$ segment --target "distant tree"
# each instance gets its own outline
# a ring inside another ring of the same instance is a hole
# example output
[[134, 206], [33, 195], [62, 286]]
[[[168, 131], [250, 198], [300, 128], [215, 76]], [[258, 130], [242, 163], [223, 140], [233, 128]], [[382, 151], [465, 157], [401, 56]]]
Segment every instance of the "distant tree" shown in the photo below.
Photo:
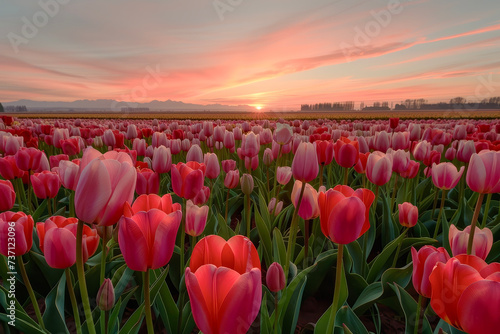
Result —
[[450, 100], [450, 104], [455, 105], [464, 105], [466, 103], [466, 99], [463, 97], [455, 97]]
[[0, 112], [4, 112], [4, 108], [2, 104], [0, 102]]

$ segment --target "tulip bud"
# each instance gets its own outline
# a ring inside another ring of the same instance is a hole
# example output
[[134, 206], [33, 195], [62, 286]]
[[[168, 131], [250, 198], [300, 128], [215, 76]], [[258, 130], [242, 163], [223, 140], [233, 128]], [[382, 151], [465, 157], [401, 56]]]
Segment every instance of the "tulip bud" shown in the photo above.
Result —
[[186, 234], [193, 236], [199, 236], [203, 231], [206, 225], [209, 209], [210, 208], [206, 205], [199, 207], [190, 200], [188, 200], [186, 204]]
[[249, 195], [252, 193], [254, 186], [254, 181], [252, 175], [245, 173], [245, 175], [244, 173], [240, 179], [240, 182], [242, 191], [245, 195]]
[[16, 197], [16, 192], [15, 194], [14, 188], [11, 182], [7, 180], [0, 180], [0, 211], [6, 211], [11, 209], [14, 205]]
[[399, 214], [399, 221], [401, 225], [407, 227], [411, 227], [415, 226], [418, 220], [418, 207], [415, 206], [408, 202], [405, 202], [401, 204], [398, 204]]
[[283, 201], [279, 201], [276, 205], [276, 198], [273, 197], [270, 201], [268, 205], [268, 212], [272, 214], [274, 210], [274, 215], [276, 216], [281, 212], [283, 205]]
[[286, 279], [285, 281], [284, 271], [282, 267], [279, 263], [275, 262], [269, 266], [266, 276], [266, 284], [270, 291], [272, 292], [276, 292], [280, 291], [284, 289], [286, 285]]
[[231, 159], [227, 160], [223, 160], [222, 163], [222, 167], [225, 173], [229, 173], [228, 172], [235, 169], [236, 167], [236, 161]]
[[282, 185], [286, 185], [290, 180], [292, 176], [292, 171], [291, 167], [287, 166], [283, 166], [285, 167], [279, 167], [278, 166], [276, 175], [277, 181], [278, 183]]
[[270, 148], [266, 148], [264, 152], [263, 159], [263, 164], [266, 166], [270, 166], [273, 161], [274, 160], [272, 151]]
[[115, 295], [113, 286], [112, 281], [108, 278], [106, 278], [101, 286], [98, 291], [97, 298], [98, 306], [100, 310], [104, 311], [108, 311], [112, 309], [114, 305], [115, 301]]

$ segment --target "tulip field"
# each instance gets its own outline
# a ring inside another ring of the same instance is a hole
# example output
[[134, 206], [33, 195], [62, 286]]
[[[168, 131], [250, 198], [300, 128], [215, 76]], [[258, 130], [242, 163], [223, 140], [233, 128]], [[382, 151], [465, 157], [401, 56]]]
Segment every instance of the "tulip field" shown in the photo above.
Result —
[[193, 333], [216, 334], [257, 333], [416, 333], [499, 333], [500, 323], [500, 119], [316, 119], [300, 120], [268, 119], [246, 120], [43, 118], [0, 117], [0, 333]]

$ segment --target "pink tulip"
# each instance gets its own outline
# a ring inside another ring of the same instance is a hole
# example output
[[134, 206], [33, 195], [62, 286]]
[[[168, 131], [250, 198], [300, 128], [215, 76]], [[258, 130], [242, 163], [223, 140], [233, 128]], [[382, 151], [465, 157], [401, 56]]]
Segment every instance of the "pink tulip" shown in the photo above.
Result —
[[[26, 254], [31, 249], [33, 241], [33, 231], [34, 223], [31, 215], [27, 215], [23, 212], [17, 212], [7, 211], [0, 214], [0, 254], [2, 254], [6, 257], [11, 256], [20, 256]], [[13, 243], [12, 237], [15, 239]]]
[[398, 204], [399, 214], [399, 223], [403, 226], [408, 227], [412, 227], [416, 225], [418, 221], [418, 207], [413, 205], [409, 202], [405, 202], [401, 204]]
[[275, 216], [276, 216], [281, 212], [283, 205], [283, 201], [279, 201], [276, 205], [276, 199], [274, 196], [270, 201], [268, 205], [268, 210], [272, 215], [273, 211]]
[[483, 194], [500, 192], [500, 152], [488, 151], [482, 151], [479, 153], [474, 153], [471, 157], [469, 166], [466, 177], [467, 184], [471, 190]]
[[420, 165], [417, 161], [411, 160], [410, 159], [407, 170], [404, 172], [400, 173], [400, 176], [404, 178], [411, 179], [415, 178], [418, 174], [420, 166]]
[[[490, 229], [486, 228], [481, 229], [476, 226], [474, 236], [472, 249], [471, 254], [479, 257], [484, 260], [485, 260], [489, 253], [492, 247], [493, 243], [493, 235]], [[455, 226], [456, 225], [451, 225], [449, 229], [449, 241], [452, 252], [454, 256], [461, 254], [466, 254], [471, 227], [470, 225], [466, 227], [463, 231], [459, 231]]]
[[241, 147], [242, 155], [246, 157], [252, 157], [257, 156], [260, 150], [260, 146], [259, 137], [252, 132], [249, 133], [245, 135], [243, 135]]
[[210, 188], [206, 186], [203, 186], [199, 192], [192, 198], [193, 203], [196, 205], [202, 205], [206, 203], [209, 199], [210, 195]]
[[295, 153], [294, 158], [292, 162], [292, 173], [295, 179], [304, 182], [309, 182], [313, 180], [317, 177], [319, 170], [316, 151], [312, 143], [301, 142]]
[[35, 148], [20, 148], [15, 155], [16, 164], [18, 168], [24, 171], [35, 170], [39, 168], [41, 161], [43, 153], [39, 150]]
[[287, 185], [290, 180], [292, 176], [292, 171], [291, 167], [287, 166], [283, 166], [285, 167], [278, 167], [277, 169], [277, 173], [276, 178], [277, 176], [277, 182], [282, 185]]
[[45, 171], [44, 172], [31, 175], [31, 181], [33, 188], [33, 190], [36, 196], [41, 199], [50, 198], [55, 198], [58, 192], [61, 185], [58, 174], [53, 172]]
[[139, 195], [146, 194], [158, 193], [160, 185], [159, 174], [147, 168], [139, 169], [138, 168], [137, 172], [136, 193]]
[[224, 141], [223, 139], [224, 147], [231, 150], [234, 149], [235, 145], [235, 140], [233, 132], [227, 131], [226, 131], [224, 135]]
[[155, 172], [160, 173], [166, 173], [170, 172], [172, 164], [172, 158], [170, 148], [160, 145], [160, 147], [154, 148], [152, 160], [152, 168]]
[[171, 172], [172, 180], [172, 186], [173, 190], [178, 196], [186, 199], [190, 199], [194, 198], [201, 189], [203, 185], [204, 181], [204, 173], [206, 168], [204, 164], [200, 164], [196, 162], [190, 162], [186, 164], [180, 163], [172, 166]]
[[450, 162], [445, 162], [437, 164], [433, 163], [431, 172], [432, 174], [432, 180], [434, 184], [437, 188], [446, 190], [453, 189], [458, 183], [464, 171], [465, 166], [462, 166], [458, 172], [457, 168]]
[[112, 281], [108, 278], [106, 278], [101, 286], [98, 291], [96, 299], [97, 299], [97, 303], [100, 310], [105, 311], [110, 311], [113, 307], [115, 303], [115, 295]]
[[401, 150], [393, 151], [389, 151], [391, 149], [389, 149], [387, 155], [391, 152], [393, 163], [393, 165], [392, 170], [398, 174], [403, 173], [407, 170], [409, 165], [410, 159], [410, 155], [408, 151]]
[[430, 143], [424, 140], [423, 140], [416, 145], [413, 151], [413, 155], [417, 161], [424, 161], [430, 154], [432, 148]]
[[421, 295], [427, 298], [431, 298], [431, 285], [429, 279], [429, 277], [435, 265], [439, 262], [446, 263], [450, 257], [443, 247], [438, 248], [428, 245], [421, 248], [418, 252], [412, 246], [411, 251], [413, 263], [413, 269], [412, 280], [415, 290]]
[[[43, 223], [37, 223], [36, 228], [40, 243], [40, 249], [44, 255], [48, 265], [53, 268], [62, 269], [68, 268], [75, 264], [76, 260], [76, 238], [78, 219], [74, 218], [68, 218], [61, 216], [52, 216]], [[84, 263], [95, 253], [99, 245], [99, 237], [96, 229], [92, 229], [87, 225], [83, 225], [83, 232], [82, 254]]]
[[88, 150], [83, 154], [80, 170], [81, 174], [77, 186], [75, 196], [75, 208], [77, 217], [87, 223], [97, 223], [101, 226], [108, 226], [117, 223], [119, 219], [122, 215], [125, 202], [131, 203], [134, 195], [134, 191], [136, 187], [137, 173], [132, 163], [130, 156], [122, 152], [111, 151], [92, 160], [85, 166], [83, 161], [88, 161], [87, 155], [94, 155], [93, 150]]
[[354, 166], [357, 162], [359, 158], [359, 145], [357, 141], [351, 141], [347, 138], [341, 136], [341, 139], [337, 140], [334, 145], [334, 157], [338, 165], [339, 165], [345, 168], [350, 168]]
[[220, 172], [220, 167], [217, 155], [214, 153], [206, 153], [204, 157], [204, 164], [206, 165], [206, 169], [205, 176], [210, 179], [215, 179], [219, 176]]
[[232, 170], [228, 172], [227, 171], [224, 182], [225, 187], [229, 188], [230, 189], [234, 189], [239, 183], [239, 170]]
[[169, 261], [173, 253], [176, 235], [182, 218], [182, 212], [176, 211], [168, 215], [164, 212], [157, 209], [153, 209], [146, 212], [140, 211], [129, 218], [123, 216], [120, 220], [119, 236], [118, 237], [119, 245], [125, 261], [130, 269], [144, 272], [150, 269], [156, 269], [165, 266]]
[[11, 182], [7, 180], [0, 180], [0, 212], [6, 211], [12, 209], [15, 203], [16, 195], [14, 188]]
[[143, 194], [136, 198], [131, 207], [129, 203], [125, 203], [124, 213], [123, 213], [125, 217], [131, 217], [135, 214], [141, 211], [148, 211], [153, 209], [157, 209], [169, 214], [175, 211], [181, 211], [181, 205], [178, 203], [173, 203], [172, 198], [170, 194], [166, 194], [161, 197], [156, 194], [148, 194], [150, 195]]
[[266, 166], [270, 166], [274, 160], [273, 154], [271, 149], [270, 148], [266, 148], [263, 155], [263, 164]]
[[370, 154], [370, 152], [365, 152], [367, 153], [360, 153], [359, 155], [359, 159], [354, 168], [357, 173], [364, 174], [366, 173], [367, 161]]
[[203, 163], [203, 153], [199, 145], [192, 145], [189, 149], [189, 150], [186, 156], [186, 161], [194, 161], [199, 163]]
[[61, 154], [57, 155], [51, 156], [49, 158], [50, 168], [59, 167], [60, 160], [61, 161], [67, 161], [69, 160], [69, 156], [66, 154]]
[[61, 160], [59, 163], [58, 173], [61, 184], [67, 189], [75, 191], [77, 186], [79, 169], [80, 169], [79, 165], [71, 161]]
[[16, 161], [14, 156], [7, 156], [3, 157], [0, 157], [0, 176], [1, 176], [6, 180], [12, 180], [16, 178], [21, 178], [24, 174], [23, 170], [19, 169], [17, 166]]
[[239, 235], [233, 237], [227, 242], [221, 237], [214, 235], [210, 235], [199, 241], [195, 247], [191, 257], [190, 264], [185, 273], [186, 286], [192, 306], [192, 314], [198, 328], [205, 334], [227, 333], [242, 334], [246, 333], [259, 313], [262, 296], [261, 267], [257, 251], [249, 239]]
[[281, 145], [285, 145], [289, 143], [292, 139], [292, 130], [290, 126], [286, 124], [278, 123], [276, 129], [274, 133], [274, 139], [277, 143]]
[[376, 185], [381, 186], [387, 183], [390, 179], [392, 175], [392, 160], [390, 156], [378, 151], [374, 151], [376, 152], [371, 153], [367, 160], [366, 175], [369, 181]]
[[259, 158], [257, 154], [256, 156], [250, 157], [245, 157], [245, 168], [248, 170], [256, 170], [258, 167], [259, 162]]
[[235, 169], [236, 167], [236, 161], [231, 159], [227, 160], [223, 160], [221, 164], [224, 172], [227, 173], [230, 171]]
[[193, 236], [197, 236], [201, 235], [206, 225], [209, 209], [210, 208], [206, 205], [199, 207], [190, 200], [188, 200], [186, 204], [186, 230], [185, 230], [187, 234]]
[[279, 263], [275, 262], [273, 262], [269, 267], [266, 276], [266, 284], [268, 288], [271, 292], [276, 292], [280, 291], [284, 289], [286, 285], [286, 279], [285, 281], [284, 271], [282, 267]]
[[[309, 184], [306, 184], [304, 191], [303, 196], [300, 202], [300, 206], [298, 209], [298, 215], [305, 220], [312, 219], [319, 216], [318, 195], [317, 191]], [[302, 184], [299, 180], [296, 180], [292, 191], [291, 198], [293, 204], [296, 209], [299, 205], [299, 201]]]
[[472, 154], [476, 153], [476, 147], [475, 149], [474, 141], [470, 140], [469, 141], [461, 140], [458, 145], [457, 154], [456, 153], [457, 160], [461, 161], [462, 162], [469, 163], [469, 162], [471, 158]]

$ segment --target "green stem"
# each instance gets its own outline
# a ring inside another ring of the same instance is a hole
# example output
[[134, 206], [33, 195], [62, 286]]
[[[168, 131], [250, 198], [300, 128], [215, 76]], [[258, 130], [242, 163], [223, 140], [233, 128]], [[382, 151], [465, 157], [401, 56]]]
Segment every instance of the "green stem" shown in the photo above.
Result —
[[304, 223], [304, 256], [303, 267], [306, 268], [308, 263], [308, 255], [309, 237], [309, 225], [310, 221], [309, 220], [305, 220]]
[[394, 204], [396, 196], [397, 191], [398, 175], [399, 174], [395, 173], [394, 185], [392, 193], [391, 200], [390, 212], [393, 213], [394, 208]]
[[318, 190], [323, 184], [323, 173], [324, 165], [322, 164], [320, 164], [319, 169], [320, 167], [319, 176], [319, 183]]
[[275, 292], [275, 310], [274, 315], [275, 313], [274, 325], [274, 329], [273, 333], [277, 334], [278, 332], [278, 320], [279, 316], [278, 311], [279, 306], [278, 305], [278, 292]]
[[16, 197], [19, 208], [19, 209], [17, 210], [22, 211], [21, 193], [19, 187], [19, 182], [18, 184], [17, 179], [16, 179], [12, 180], [12, 182], [16, 193]]
[[70, 199], [69, 206], [69, 213], [70, 217], [76, 217], [75, 212], [75, 191], [71, 190], [70, 196], [69, 199]]
[[439, 188], [436, 188], [435, 191], [434, 196], [433, 207], [431, 213], [431, 219], [433, 219], [436, 207], [437, 207], [438, 196], [439, 192]]
[[342, 184], [347, 185], [348, 185], [348, 173], [349, 169], [348, 168], [344, 168], [344, 183]]
[[414, 331], [414, 334], [418, 334], [420, 332], [419, 329], [420, 319], [422, 315], [423, 317], [422, 307], [423, 301], [425, 297], [424, 297], [421, 295], [419, 295], [418, 303], [417, 308], [416, 319]]
[[52, 215], [51, 199], [49, 198], [47, 198], [47, 205], [48, 215], [51, 216], [52, 216]]
[[227, 225], [228, 213], [228, 205], [230, 193], [230, 189], [228, 188], [226, 197], [225, 212], [225, 221]]
[[180, 249], [180, 278], [182, 278], [184, 271], [185, 261], [184, 263], [185, 243], [185, 230], [186, 210], [186, 199], [183, 199], [182, 214], [181, 230]]
[[279, 166], [280, 153], [281, 153], [282, 146], [280, 143], [279, 148], [278, 155], [276, 160], [275, 167], [274, 181], [273, 186], [273, 197], [276, 197], [276, 193], [277, 177], [277, 170]]
[[492, 193], [489, 193], [487, 196], [486, 204], [485, 208], [482, 222], [481, 227], [482, 228], [486, 227], [486, 226], [488, 215], [489, 210], [492, 196]]
[[284, 269], [285, 276], [287, 280], [290, 261], [292, 260], [293, 256], [298, 224], [298, 213], [306, 186], [306, 182], [303, 182], [302, 185], [297, 206], [294, 210], [291, 223], [290, 232], [287, 250], [286, 256], [285, 271]]
[[71, 302], [74, 317], [77, 334], [81, 334], [82, 332], [81, 327], [81, 323], [79, 314], [78, 309], [78, 305], [76, 299], [75, 293], [74, 292], [70, 269], [66, 268], [65, 270], [66, 280], [67, 287]]
[[21, 275], [23, 279], [24, 284], [26, 287], [37, 317], [39, 325], [41, 326], [43, 330], [45, 330], [45, 326], [42, 317], [38, 304], [37, 300], [31, 285], [27, 274], [26, 271], [22, 257], [23, 256], [18, 256], [17, 258], [20, 269]]
[[470, 255], [472, 250], [473, 242], [475, 231], [476, 224], [478, 219], [484, 195], [483, 193], [480, 193], [478, 197], [476, 205], [471, 224], [471, 228], [468, 243], [467, 251], [467, 255]]
[[436, 239], [439, 229], [441, 222], [441, 218], [443, 213], [444, 205], [445, 201], [446, 191], [444, 188], [442, 191], [442, 196], [441, 200], [440, 209], [438, 215], [438, 217], [435, 230], [434, 233], [433, 238]]
[[147, 326], [147, 330], [148, 334], [154, 334], [154, 330], [153, 326], [151, 308], [150, 296], [149, 285], [149, 269], [148, 269], [143, 273], [143, 277], [144, 299], [144, 308]]
[[[399, 242], [394, 259], [391, 268], [395, 268], [399, 255], [404, 238], [404, 236], [400, 242]], [[409, 227], [405, 227], [407, 228], [403, 231], [403, 235], [406, 235], [409, 229]]]
[[[107, 241], [107, 228], [105, 225], [103, 230], [102, 247], [101, 261], [100, 274], [100, 285], [101, 287], [103, 283], [105, 278], [106, 258], [107, 253], [106, 249]], [[100, 322], [101, 329], [101, 333], [107, 333], [107, 327], [104, 320], [103, 322], [102, 320]], [[101, 319], [104, 319], [105, 317], [105, 311], [101, 310]]]
[[82, 249], [83, 223], [80, 219], [77, 226], [76, 247], [76, 261], [77, 273], [79, 284], [81, 297], [88, 329], [89, 334], [96, 334], [94, 323], [92, 316], [86, 283], [84, 269]]
[[251, 202], [250, 195], [245, 195], [247, 204], [246, 217], [246, 226], [247, 232], [246, 234], [248, 239], [250, 239], [251, 223]]
[[328, 324], [328, 328], [326, 333], [334, 333], [335, 319], [339, 306], [340, 293], [342, 276], [343, 258], [343, 249], [344, 245], [339, 243], [338, 248], [337, 255], [336, 276], [335, 283], [334, 296], [332, 306], [332, 310]]

